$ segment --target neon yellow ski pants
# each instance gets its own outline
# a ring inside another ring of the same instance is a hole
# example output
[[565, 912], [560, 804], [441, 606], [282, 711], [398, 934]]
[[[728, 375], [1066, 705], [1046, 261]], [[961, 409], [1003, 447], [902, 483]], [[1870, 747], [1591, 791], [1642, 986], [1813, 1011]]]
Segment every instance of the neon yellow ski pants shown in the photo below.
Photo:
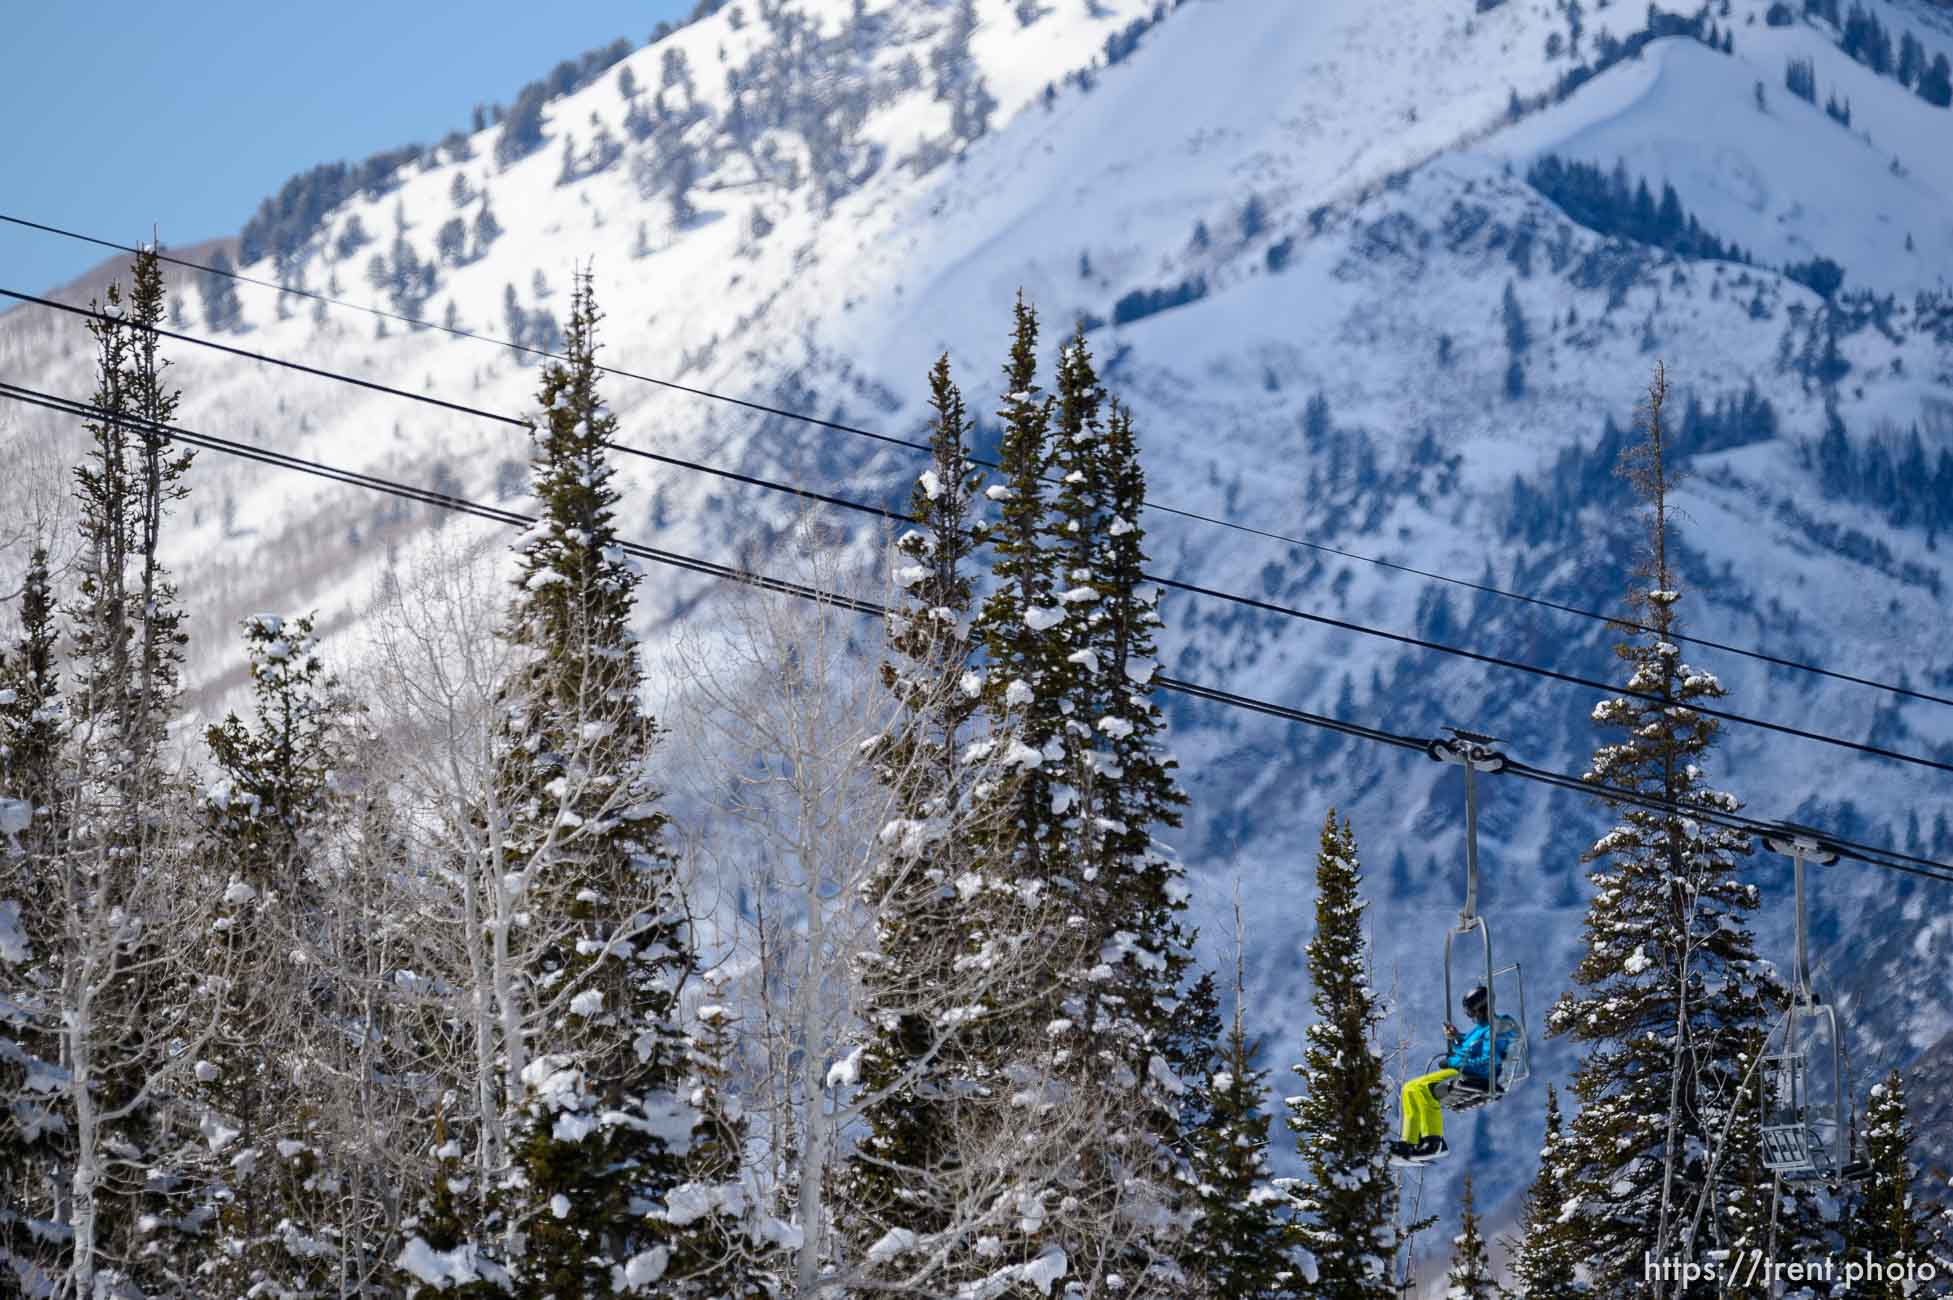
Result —
[[1429, 1136], [1443, 1136], [1442, 1110], [1433, 1090], [1434, 1086], [1460, 1076], [1458, 1070], [1446, 1068], [1409, 1080], [1402, 1088], [1402, 1137], [1405, 1142], [1414, 1144]]

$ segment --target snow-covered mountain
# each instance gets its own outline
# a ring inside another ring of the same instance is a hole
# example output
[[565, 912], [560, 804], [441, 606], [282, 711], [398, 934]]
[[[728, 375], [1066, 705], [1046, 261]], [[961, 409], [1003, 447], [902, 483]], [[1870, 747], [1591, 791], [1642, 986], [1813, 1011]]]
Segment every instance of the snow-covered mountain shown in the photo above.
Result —
[[[578, 264], [594, 266], [610, 366], [911, 439], [923, 430], [926, 367], [947, 350], [974, 411], [994, 410], [1012, 300], [1021, 291], [1042, 313], [1048, 350], [1079, 321], [1113, 389], [1135, 408], [1154, 501], [1278, 535], [1253, 535], [1155, 511], [1145, 520], [1156, 573], [1602, 680], [1615, 673], [1605, 625], [1278, 540], [1282, 535], [1611, 613], [1630, 576], [1633, 535], [1612, 457], [1657, 358], [1666, 362], [1692, 474], [1681, 495], [1691, 633], [1946, 695], [1949, 563], [1937, 533], [1953, 514], [1953, 119], [1917, 89], [1953, 33], [1944, 5], [1872, 0], [1890, 40], [1912, 31], [1930, 60], [1909, 86], [1847, 55], [1843, 30], [1759, 0], [1726, 0], [1684, 20], [1633, 6], [1484, 0], [1181, 0], [775, 0], [713, 11], [539, 108], [539, 145], [522, 153], [508, 123], [441, 146], [317, 215], [295, 205], [245, 239], [247, 274], [546, 345]], [[1329, 805], [1353, 817], [1368, 867], [1379, 983], [1394, 989], [1397, 1033], [1436, 1046], [1444, 933], [1462, 891], [1462, 787], [1453, 769], [1276, 720], [1175, 699], [1176, 746], [1195, 803], [1179, 845], [1199, 885], [1199, 918], [1217, 936], [1236, 880], [1250, 899], [1251, 1019], [1285, 1067], [1309, 1011], [1301, 969], [1316, 832]], [[1596, 693], [1239, 606], [1174, 595], [1164, 650], [1173, 675], [1414, 735], [1467, 725], [1542, 768], [1584, 771]], [[400, 543], [440, 521], [418, 510], [204, 455], [176, 549], [209, 710], [242, 676], [232, 628], [249, 611], [320, 609], [326, 631], [353, 627]], [[173, 347], [185, 425], [493, 501], [524, 458], [518, 430], [185, 346]], [[1943, 888], [1842, 864], [1816, 878], [1821, 976], [1851, 1010], [1861, 1074], [1953, 1053]], [[1486, 780], [1484, 904], [1504, 956], [1524, 961], [1541, 1078], [1564, 1075], [1571, 1054], [1537, 1038], [1540, 1010], [1565, 987], [1587, 898], [1578, 860], [1605, 821], [1596, 806], [1513, 778]], [[1713, 775], [1751, 810], [1953, 861], [1946, 775], [1731, 724]], [[501, 412], [529, 409], [536, 370], [507, 349], [242, 285], [236, 345]], [[900, 501], [920, 464], [905, 449], [619, 377], [607, 391], [629, 443], [861, 500]], [[1730, 686], [1732, 711], [1953, 762], [1953, 711], [1691, 647]], [[626, 526], [642, 542], [762, 568], [797, 510], [792, 500], [664, 465], [625, 460]], [[78, 322], [26, 309], [0, 317], [0, 375], [76, 397], [91, 391], [90, 352]], [[1538, 1092], [1456, 1123], [1487, 1203], [1529, 1174], [1542, 1120]], [[708, 589], [704, 578], [655, 573], [642, 613], [651, 654]], [[1765, 952], [1788, 947], [1788, 865], [1758, 856]], [[13, 409], [0, 431], [82, 442], [69, 422]], [[1590, 189], [1528, 181], [1544, 156]], [[1786, 87], [1790, 61], [1808, 61], [1814, 103]], [[863, 548], [877, 535], [856, 516], [831, 523]], [[1953, 1116], [1942, 1113], [1927, 1136], [1953, 1157]], [[209, 332], [195, 291], [180, 294], [192, 332]], [[1703, 257], [1706, 236], [1749, 262]]]

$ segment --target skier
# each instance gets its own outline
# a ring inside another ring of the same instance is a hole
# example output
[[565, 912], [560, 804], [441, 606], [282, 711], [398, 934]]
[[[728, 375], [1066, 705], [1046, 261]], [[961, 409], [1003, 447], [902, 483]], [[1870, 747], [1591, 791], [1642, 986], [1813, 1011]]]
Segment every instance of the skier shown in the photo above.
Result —
[[[1447, 1049], [1443, 1068], [1407, 1081], [1402, 1090], [1402, 1140], [1391, 1144], [1392, 1163], [1402, 1165], [1422, 1164], [1445, 1156], [1449, 1149], [1442, 1134], [1443, 1120], [1439, 1099], [1461, 1080], [1463, 1086], [1489, 1091], [1493, 1041], [1488, 1019], [1488, 996], [1484, 986], [1476, 986], [1465, 995], [1462, 1006], [1475, 1025], [1463, 1035], [1448, 1021], [1445, 1026]], [[1500, 1057], [1505, 1056], [1512, 1034], [1502, 1031], [1498, 1045]]]

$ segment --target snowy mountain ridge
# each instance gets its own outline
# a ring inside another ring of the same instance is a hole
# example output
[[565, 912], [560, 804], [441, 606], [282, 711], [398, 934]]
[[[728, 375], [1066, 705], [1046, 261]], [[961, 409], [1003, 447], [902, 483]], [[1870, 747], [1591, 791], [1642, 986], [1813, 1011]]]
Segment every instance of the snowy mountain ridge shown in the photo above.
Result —
[[[1934, 532], [1827, 489], [1820, 444], [1833, 411], [1856, 449], [1919, 431], [1927, 462], [1953, 442], [1953, 235], [1953, 115], [1846, 57], [1823, 26], [1770, 27], [1762, 2], [1715, 10], [1734, 52], [1668, 35], [1548, 104], [1574, 58], [1545, 52], [1571, 29], [1562, 5], [1221, 0], [879, 5], [814, 1], [725, 8], [628, 57], [616, 72], [546, 107], [542, 147], [497, 167], [495, 128], [384, 194], [343, 204], [300, 252], [244, 271], [493, 335], [546, 343], [576, 259], [594, 262], [608, 364], [912, 439], [922, 427], [925, 369], [946, 350], [976, 412], [992, 410], [1013, 297], [1038, 306], [1051, 344], [1081, 318], [1111, 387], [1135, 407], [1154, 502], [1610, 613], [1628, 576], [1619, 489], [1599, 445], [1664, 358], [1682, 404], [1767, 397], [1776, 421], [1707, 437], [1684, 493], [1685, 625], [1699, 634], [1888, 681], [1953, 686], [1944, 642], [1947, 564]], [[1253, 1021], [1284, 1065], [1308, 1012], [1300, 969], [1315, 832], [1329, 804], [1353, 816], [1369, 870], [1380, 985], [1397, 984], [1402, 1011], [1390, 1032], [1432, 1038], [1443, 928], [1457, 904], [1461, 793], [1450, 771], [1265, 719], [1175, 702], [1176, 745], [1195, 803], [1181, 843], [1214, 936], [1235, 878], [1257, 902], [1249, 956]], [[1592, 694], [1265, 614], [1175, 596], [1166, 607], [1170, 672], [1286, 704], [1425, 736], [1452, 722], [1500, 736], [1525, 761], [1578, 774], [1592, 745]], [[321, 609], [324, 630], [355, 629], [376, 579], [432, 517], [204, 456], [177, 546], [207, 711], [239, 680], [236, 619], [258, 609]], [[1614, 673], [1605, 627], [1156, 512], [1146, 523], [1157, 573], [1605, 680]], [[184, 425], [492, 501], [524, 454], [512, 431], [187, 347], [173, 347]], [[1822, 978], [1862, 1017], [1856, 1062], [1865, 1072], [1953, 1051], [1953, 1016], [1941, 1004], [1953, 932], [1883, 924], [1932, 905], [1933, 887], [1840, 866], [1817, 883]], [[1534, 1016], [1565, 985], [1586, 900], [1577, 861], [1604, 823], [1597, 809], [1519, 782], [1487, 782], [1485, 905], [1500, 943], [1526, 963]], [[858, 499], [898, 502], [919, 465], [909, 452], [619, 379], [606, 391], [629, 443]], [[535, 368], [494, 347], [241, 286], [243, 346], [516, 415], [533, 403]], [[1729, 726], [1716, 775], [1760, 816], [1793, 818], [1948, 859], [1944, 777]], [[791, 500], [625, 460], [625, 531], [659, 547], [766, 568], [796, 513]], [[1953, 721], [1937, 707], [1694, 650], [1730, 685], [1733, 711], [1953, 760]], [[1579, 226], [1524, 179], [1546, 152], [1673, 188], [1683, 209], [1754, 264], [1690, 259]], [[0, 318], [0, 372], [75, 397], [91, 389], [87, 341], [75, 323], [21, 310]], [[1510, 1192], [1538, 1135], [1538, 1105], [1515, 1103], [1460, 1122], [1485, 1201]], [[654, 574], [642, 616], [651, 661], [706, 590], [702, 579]], [[1784, 953], [1787, 867], [1758, 857], [1765, 953]], [[1852, 105], [1848, 128], [1783, 88], [1790, 58]], [[1821, 256], [1846, 272], [1830, 302], [1776, 268]], [[1618, 4], [1585, 16], [1581, 56], [1643, 18]], [[1879, 3], [1886, 21], [1953, 50], [1919, 6]], [[0, 429], [26, 437], [64, 423], [10, 410]], [[1569, 1054], [1535, 1038], [1544, 1078], [1565, 1072]], [[877, 534], [839, 516], [830, 522], [864, 554]], [[444, 255], [440, 232], [460, 219], [462, 248]]]

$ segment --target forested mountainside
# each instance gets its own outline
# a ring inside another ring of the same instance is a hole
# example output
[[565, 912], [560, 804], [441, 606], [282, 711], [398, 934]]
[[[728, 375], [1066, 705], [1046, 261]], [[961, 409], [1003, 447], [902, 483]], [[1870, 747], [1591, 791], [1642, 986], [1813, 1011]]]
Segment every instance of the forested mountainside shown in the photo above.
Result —
[[[1065, 0], [926, 4], [782, 0], [714, 7], [645, 47], [587, 58], [433, 147], [299, 176], [243, 226], [236, 270], [292, 291], [172, 271], [171, 312], [180, 331], [500, 414], [536, 414], [537, 359], [467, 334], [560, 350], [577, 266], [594, 275], [617, 440], [664, 456], [887, 506], [905, 506], [925, 457], [838, 426], [927, 442], [931, 364], [946, 353], [987, 456], [1009, 423], [1005, 369], [1018, 294], [1040, 314], [1044, 363], [1077, 325], [1111, 393], [1130, 405], [1152, 505], [1144, 520], [1152, 573], [1265, 602], [1255, 608], [1174, 590], [1160, 604], [1162, 673], [1409, 736], [1468, 727], [1527, 765], [1580, 775], [1595, 748], [1597, 691], [1273, 611], [1272, 605], [1615, 683], [1617, 629], [1485, 588], [1619, 614], [1639, 535], [1630, 488], [1613, 472], [1656, 361], [1665, 364], [1681, 480], [1675, 549], [1685, 633], [1930, 694], [1953, 695], [1946, 538], [1953, 515], [1953, 29], [1944, 0], [1713, 4], [1681, 14], [1626, 4]], [[1314, 859], [1326, 809], [1351, 817], [1364, 870], [1372, 979], [1388, 996], [1382, 1041], [1436, 1051], [1444, 931], [1461, 903], [1462, 788], [1452, 767], [1295, 722], [1172, 695], [1162, 699], [1189, 804], [1172, 842], [1186, 868], [1203, 960], [1228, 963], [1234, 895], [1247, 901], [1245, 1013], [1283, 1095], [1311, 1013], [1302, 953], [1315, 928]], [[201, 724], [242, 699], [241, 618], [317, 610], [322, 655], [352, 654], [429, 534], [461, 535], [442, 513], [204, 453], [164, 550], [188, 611], [187, 701]], [[1452, 1122], [1458, 1157], [1422, 1193], [1446, 1214], [1464, 1168], [1493, 1218], [1509, 1222], [1536, 1163], [1547, 1081], [1565, 1080], [1577, 1052], [1541, 1023], [1585, 945], [1585, 854], [1612, 821], [1593, 801], [1506, 776], [1481, 781], [1482, 898], [1500, 953], [1524, 964], [1536, 1074], [1526, 1093]], [[523, 436], [510, 427], [171, 341], [181, 425], [488, 502], [525, 502]], [[1896, 1066], [1928, 1085], [1953, 1046], [1943, 885], [1846, 862], [1817, 872], [1812, 906], [1819, 981], [1846, 1014], [1859, 1093]], [[1707, 764], [1749, 814], [1953, 861], [1947, 773], [1730, 722]], [[669, 463], [626, 458], [617, 463], [619, 533], [635, 543], [786, 576], [809, 564], [801, 501]], [[1729, 712], [1953, 763], [1948, 706], [1692, 644], [1686, 656], [1721, 679]], [[712, 578], [651, 566], [635, 607], [652, 701], [677, 693], [667, 656], [739, 624]], [[79, 321], [24, 307], [0, 316], [0, 373], [78, 399], [93, 390], [93, 351]], [[1760, 954], [1789, 967], [1789, 860], [1760, 852], [1748, 862]], [[881, 562], [878, 521], [828, 510], [816, 528], [838, 570]], [[723, 855], [706, 868], [724, 934], [764, 895]], [[82, 449], [72, 422], [19, 408], [0, 413], [0, 432]], [[1942, 1095], [1918, 1116], [1932, 1158], [1953, 1165], [1953, 1123]], [[705, 815], [676, 772], [705, 760], [670, 750], [671, 816]]]

